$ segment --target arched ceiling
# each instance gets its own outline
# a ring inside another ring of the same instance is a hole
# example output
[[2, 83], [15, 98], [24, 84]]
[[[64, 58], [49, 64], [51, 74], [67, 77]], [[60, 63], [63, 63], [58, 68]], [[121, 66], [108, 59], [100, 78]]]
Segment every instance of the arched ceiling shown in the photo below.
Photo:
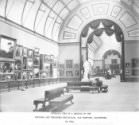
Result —
[[0, 0], [0, 17], [8, 20], [18, 24], [34, 32], [44, 36], [55, 41], [58, 41], [58, 37], [61, 26], [68, 15], [81, 4], [80, 3], [78, 0]]
[[[77, 12], [72, 13], [65, 22], [64, 26], [62, 28], [60, 35], [60, 41], [61, 43], [70, 42], [79, 42], [80, 40], [80, 35], [84, 27], [89, 23], [94, 20], [101, 19], [107, 19], [112, 21], [118, 25], [122, 30], [124, 35], [125, 40], [128, 41], [135, 40], [139, 40], [139, 15], [136, 15], [136, 14], [130, 6], [125, 3], [125, 1], [134, 1], [134, 3], [134, 4], [138, 3], [139, 3], [139, 0], [132, 0], [92, 0], [93, 1], [88, 1], [88, 3], [81, 4], [79, 8], [75, 11]], [[138, 8], [139, 10], [139, 7]]]
[[[79, 21], [75, 28], [81, 23], [82, 19], [78, 20], [78, 16], [80, 16], [83, 18], [85, 17], [88, 21], [87, 17], [89, 14], [87, 9], [80, 9], [81, 7], [85, 5], [86, 7], [86, 3], [96, 2], [96, 0], [0, 0], [0, 18], [3, 18], [9, 21], [11, 21], [17, 24], [30, 30], [35, 33], [39, 34], [45, 37], [53, 40], [57, 42], [59, 42], [59, 37], [61, 34], [61, 29], [62, 31], [64, 26], [65, 28], [65, 22], [70, 19], [72, 14], [78, 15], [77, 16], [73, 16], [71, 20], [75, 21]], [[136, 12], [139, 12], [139, 1], [137, 0], [105, 0], [107, 2], [112, 2], [110, 1], [118, 2], [116, 1], [121, 2], [120, 1], [125, 4], [131, 8], [131, 6], [135, 8]], [[76, 33], [75, 35], [73, 30], [73, 33], [65, 32], [61, 35], [64, 36], [63, 34], [66, 34], [65, 39], [67, 36], [68, 40], [69, 34], [71, 37], [75, 37]], [[83, 15], [79, 15], [75, 12], [79, 13], [76, 11], [80, 11]], [[97, 2], [100, 1], [105, 1], [103, 0], [97, 0]], [[68, 25], [74, 25], [69, 23]], [[118, 11], [118, 9], [114, 11]], [[139, 32], [139, 30], [136, 31]], [[133, 33], [135, 32], [134, 30]]]
[[121, 3], [123, 3], [129, 7], [131, 9], [138, 15], [139, 15], [139, 0], [121, 0]]

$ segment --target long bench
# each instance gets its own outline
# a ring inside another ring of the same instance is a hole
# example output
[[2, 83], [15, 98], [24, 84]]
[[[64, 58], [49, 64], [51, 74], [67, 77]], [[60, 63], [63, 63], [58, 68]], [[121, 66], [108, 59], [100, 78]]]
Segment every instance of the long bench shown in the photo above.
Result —
[[70, 90], [74, 90], [87, 91], [92, 91], [103, 92], [107, 92], [108, 90], [108, 85], [97, 86], [96, 84], [91, 81], [87, 82], [68, 82], [67, 85], [67, 89], [68, 93]]
[[48, 102], [48, 106], [50, 106], [56, 108], [57, 108], [62, 105], [70, 101], [71, 103], [72, 104], [73, 104], [72, 99], [73, 101], [73, 95], [71, 94], [66, 94], [65, 96], [64, 92], [64, 88], [55, 88], [57, 89], [49, 90], [45, 91], [44, 94], [44, 98], [40, 98], [33, 101], [33, 103], [35, 106], [35, 110], [39, 109], [38, 108], [38, 105], [41, 104], [42, 104], [43, 109], [44, 108], [46, 103], [47, 102]]

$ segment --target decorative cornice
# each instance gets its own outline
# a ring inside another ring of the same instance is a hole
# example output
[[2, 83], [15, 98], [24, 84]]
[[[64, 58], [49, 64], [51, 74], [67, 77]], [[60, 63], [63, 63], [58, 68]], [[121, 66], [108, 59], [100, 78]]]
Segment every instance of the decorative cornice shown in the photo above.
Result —
[[57, 41], [52, 40], [38, 33], [31, 30], [16, 23], [6, 18], [0, 16], [0, 22], [3, 22], [8, 25], [20, 30], [28, 33], [32, 35], [47, 41], [47, 42], [56, 43], [57, 45]]
[[58, 43], [59, 46], [64, 46], [71, 45], [71, 46], [75, 45], [79, 45], [81, 43], [79, 42], [69, 42], [65, 43]]

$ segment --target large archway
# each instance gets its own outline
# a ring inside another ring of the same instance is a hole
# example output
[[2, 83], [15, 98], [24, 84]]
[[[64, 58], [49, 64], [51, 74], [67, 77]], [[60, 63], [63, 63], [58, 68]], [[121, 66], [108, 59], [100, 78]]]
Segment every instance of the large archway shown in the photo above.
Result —
[[111, 69], [110, 70], [113, 75], [119, 75], [120, 74], [121, 64], [121, 56], [120, 52], [119, 52], [116, 50], [111, 49], [111, 50], [106, 51], [103, 56], [103, 67], [107, 73], [107, 69]]
[[[61, 49], [66, 47], [64, 54], [66, 51], [66, 55], [60, 54], [61, 63], [64, 63], [64, 60], [70, 59], [74, 61], [74, 63], [76, 63], [80, 65], [80, 63], [82, 63], [80, 59], [80, 45], [81, 33], [86, 25], [95, 20], [102, 19], [107, 19], [114, 22], [119, 26], [122, 31], [124, 35], [124, 46], [120, 47], [125, 47], [125, 51], [123, 52], [125, 56], [125, 72], [126, 80], [127, 82], [129, 78], [133, 78], [137, 76], [132, 75], [132, 70], [134, 70], [134, 68], [132, 68], [132, 58], [139, 58], [137, 52], [138, 54], [138, 47], [139, 33], [139, 29], [137, 28], [139, 24], [139, 22], [133, 11], [128, 8], [119, 1], [109, 1], [105, 0], [97, 1], [93, 1], [89, 0], [89, 1], [83, 4], [72, 13], [65, 21], [61, 29], [59, 36], [60, 45], [60, 51]], [[74, 54], [69, 54], [68, 58], [67, 54], [69, 53], [73, 50]], [[78, 69], [79, 73], [80, 71], [80, 66]], [[80, 79], [80, 75], [79, 74], [78, 79]], [[121, 43], [123, 42], [118, 42]]]
[[[93, 43], [96, 43], [94, 45], [96, 46], [94, 50], [92, 50], [95, 54], [95, 49], [100, 49], [98, 48], [102, 45], [101, 44], [99, 40], [96, 40], [96, 42], [94, 42], [95, 37], [100, 37], [103, 33], [104, 32], [109, 36], [115, 35], [116, 40], [121, 43], [121, 61], [120, 65], [121, 69], [120, 74], [121, 72], [121, 81], [125, 81], [125, 63], [124, 46], [124, 35], [122, 29], [114, 22], [110, 20], [106, 19], [96, 19], [98, 20], [94, 20], [87, 24], [83, 29], [80, 36], [80, 79], [82, 79], [83, 72], [84, 68], [83, 70], [83, 65], [84, 61], [89, 59], [88, 56], [88, 50], [89, 46]], [[85, 38], [87, 40], [82, 40]], [[104, 68], [103, 70], [105, 70]], [[111, 50], [111, 47], [110, 48]]]

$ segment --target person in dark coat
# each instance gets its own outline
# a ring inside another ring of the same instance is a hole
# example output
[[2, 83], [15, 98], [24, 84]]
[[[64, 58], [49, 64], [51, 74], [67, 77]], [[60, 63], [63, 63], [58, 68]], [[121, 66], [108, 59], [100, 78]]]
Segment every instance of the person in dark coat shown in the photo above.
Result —
[[95, 81], [96, 86], [99, 88], [98, 91], [99, 93], [101, 90], [101, 86], [103, 85], [102, 81], [98, 78], [96, 78]]

